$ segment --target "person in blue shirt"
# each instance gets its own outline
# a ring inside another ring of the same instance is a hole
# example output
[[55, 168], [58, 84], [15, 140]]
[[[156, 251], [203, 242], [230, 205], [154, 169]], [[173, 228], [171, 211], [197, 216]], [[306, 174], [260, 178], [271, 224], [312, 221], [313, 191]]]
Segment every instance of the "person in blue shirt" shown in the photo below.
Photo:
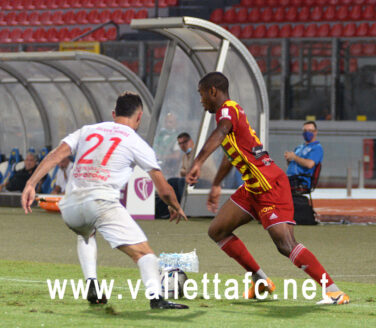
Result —
[[[323, 159], [323, 149], [320, 143], [317, 139], [317, 124], [313, 121], [308, 121], [303, 124], [303, 137], [306, 142], [300, 145], [293, 151], [285, 151], [284, 156], [288, 163], [287, 174], [290, 180], [292, 186], [302, 185], [310, 189], [311, 177], [317, 164], [321, 163]], [[304, 176], [300, 176], [298, 180], [295, 175], [306, 175]]]

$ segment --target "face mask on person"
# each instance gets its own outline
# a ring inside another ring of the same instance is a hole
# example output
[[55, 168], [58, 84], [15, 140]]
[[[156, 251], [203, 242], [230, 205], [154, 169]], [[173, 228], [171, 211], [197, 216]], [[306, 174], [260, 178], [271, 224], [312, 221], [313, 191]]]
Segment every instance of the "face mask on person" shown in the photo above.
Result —
[[314, 133], [310, 131], [304, 131], [303, 133], [303, 137], [306, 142], [310, 142], [313, 138], [314, 137]]

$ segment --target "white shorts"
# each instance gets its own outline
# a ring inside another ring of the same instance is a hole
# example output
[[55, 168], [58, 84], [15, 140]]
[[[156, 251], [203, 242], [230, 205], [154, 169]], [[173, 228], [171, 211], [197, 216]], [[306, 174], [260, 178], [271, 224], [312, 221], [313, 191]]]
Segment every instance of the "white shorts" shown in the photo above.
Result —
[[89, 200], [81, 202], [72, 195], [66, 197], [63, 203], [60, 207], [63, 219], [70, 229], [82, 236], [87, 240], [91, 234], [98, 230], [113, 249], [122, 245], [132, 245], [147, 241], [147, 238], [139, 226], [132, 218], [124, 207], [118, 202], [114, 202], [103, 200]]

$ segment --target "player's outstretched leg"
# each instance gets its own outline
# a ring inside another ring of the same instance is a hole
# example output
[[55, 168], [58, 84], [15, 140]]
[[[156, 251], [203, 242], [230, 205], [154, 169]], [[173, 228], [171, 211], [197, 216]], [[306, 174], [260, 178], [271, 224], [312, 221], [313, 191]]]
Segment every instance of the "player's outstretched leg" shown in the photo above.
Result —
[[324, 268], [314, 255], [306, 248], [301, 244], [296, 242], [293, 231], [293, 226], [286, 223], [282, 223], [277, 225], [271, 226], [268, 230], [269, 233], [280, 253], [290, 258], [290, 259], [296, 266], [304, 271], [318, 283], [322, 286], [321, 280], [325, 274], [327, 280], [326, 287], [326, 297], [317, 304], [345, 304], [349, 303], [349, 296], [343, 292], [336, 286], [331, 278]]
[[147, 242], [143, 242], [138, 244], [126, 246], [119, 246], [118, 249], [124, 252], [130, 256], [137, 264], [139, 268], [142, 280], [146, 289], [147, 290], [152, 291], [149, 296], [159, 296], [150, 300], [150, 307], [153, 309], [188, 309], [188, 306], [167, 301], [162, 296], [158, 263], [158, 260]]
[[212, 221], [209, 228], [208, 234], [226, 254], [234, 259], [247, 271], [252, 273], [253, 284], [249, 290], [248, 295], [243, 296], [247, 298], [255, 298], [255, 282], [260, 279], [267, 280], [268, 286], [261, 284], [259, 286], [259, 292], [263, 292], [266, 288], [270, 292], [274, 291], [275, 287], [274, 283], [266, 275], [255, 260], [241, 240], [237, 236], [232, 233], [238, 227], [249, 222], [252, 218], [249, 214], [242, 209], [231, 200], [228, 200], [222, 207], [215, 218]]
[[107, 299], [105, 295], [102, 296], [102, 298], [98, 298], [94, 282], [97, 278], [96, 266], [97, 256], [97, 247], [96, 243], [95, 234], [93, 234], [89, 237], [87, 243], [82, 235], [78, 235], [77, 240], [77, 251], [82, 270], [86, 281], [90, 280], [89, 290], [88, 291], [87, 300], [92, 304], [107, 304]]

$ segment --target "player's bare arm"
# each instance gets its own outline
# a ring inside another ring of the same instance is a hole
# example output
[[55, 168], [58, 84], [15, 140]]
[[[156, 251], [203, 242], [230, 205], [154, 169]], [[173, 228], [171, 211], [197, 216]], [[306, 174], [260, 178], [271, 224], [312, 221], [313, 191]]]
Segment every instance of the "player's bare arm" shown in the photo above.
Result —
[[189, 184], [196, 184], [200, 176], [200, 169], [203, 164], [208, 157], [220, 146], [227, 134], [231, 132], [232, 128], [232, 124], [230, 120], [221, 120], [218, 124], [216, 129], [212, 133], [205, 143], [203, 147], [194, 161], [191, 168], [186, 177], [186, 182]]
[[27, 182], [22, 194], [21, 200], [23, 208], [26, 214], [32, 213], [31, 206], [35, 198], [35, 188], [38, 182], [54, 167], [64, 158], [71, 155], [71, 149], [67, 144], [63, 142], [58, 147], [53, 150], [43, 159]]
[[293, 152], [291, 151], [286, 151], [284, 154], [285, 159], [289, 162], [294, 161], [298, 164], [302, 166], [310, 169], [314, 167], [315, 166], [315, 162], [313, 160], [300, 157]]
[[177, 199], [173, 188], [169, 185], [161, 171], [154, 169], [148, 172], [156, 188], [160, 198], [169, 206], [170, 216], [170, 221], [176, 220], [177, 224], [182, 218], [187, 221], [188, 220]]

